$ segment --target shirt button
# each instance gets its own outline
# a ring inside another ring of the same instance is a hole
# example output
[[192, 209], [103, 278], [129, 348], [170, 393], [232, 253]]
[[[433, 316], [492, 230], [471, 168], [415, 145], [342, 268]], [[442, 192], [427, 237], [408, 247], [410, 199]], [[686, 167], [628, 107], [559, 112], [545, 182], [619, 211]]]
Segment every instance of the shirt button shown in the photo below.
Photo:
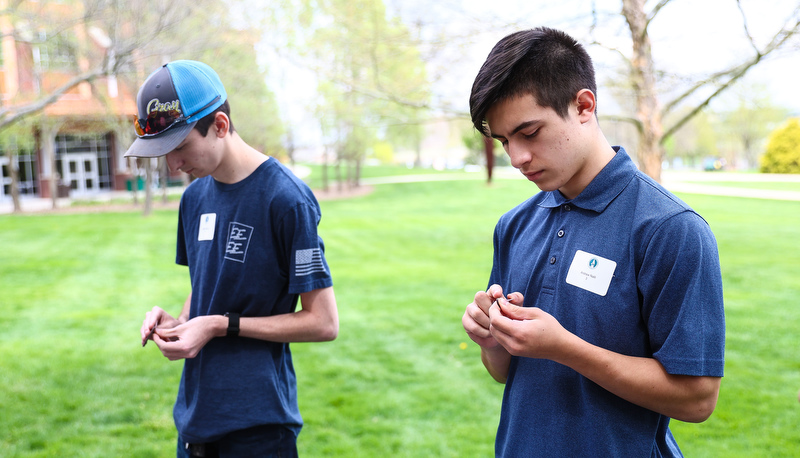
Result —
[[554, 256], [552, 257], [551, 257], [549, 261], [552, 266], [553, 263], [554, 265], [556, 261], [556, 257]]
[[564, 205], [564, 210], [568, 212], [572, 209], [571, 208], [569, 205]]
[[565, 231], [563, 230], [559, 230], [557, 234], [558, 237], [560, 238], [564, 236], [565, 235]]

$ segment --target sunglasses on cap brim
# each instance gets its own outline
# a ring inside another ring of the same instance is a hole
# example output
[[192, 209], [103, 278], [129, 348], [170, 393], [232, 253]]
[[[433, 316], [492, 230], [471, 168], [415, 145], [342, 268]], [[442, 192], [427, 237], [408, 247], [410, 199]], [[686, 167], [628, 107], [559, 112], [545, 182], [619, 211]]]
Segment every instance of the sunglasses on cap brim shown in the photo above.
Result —
[[193, 116], [201, 112], [215, 103], [222, 97], [218, 95], [209, 103], [200, 109], [184, 117], [179, 110], [159, 111], [155, 111], [150, 113], [146, 119], [134, 119], [134, 128], [138, 137], [150, 137], [158, 135], [166, 131], [172, 127], [180, 124], [186, 121]]

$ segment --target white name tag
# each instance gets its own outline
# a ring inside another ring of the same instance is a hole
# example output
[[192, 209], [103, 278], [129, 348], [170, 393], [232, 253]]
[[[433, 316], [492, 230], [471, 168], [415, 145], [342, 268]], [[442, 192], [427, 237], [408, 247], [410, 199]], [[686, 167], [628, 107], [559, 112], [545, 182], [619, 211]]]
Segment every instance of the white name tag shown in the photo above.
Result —
[[579, 250], [575, 254], [566, 278], [567, 283], [573, 285], [601, 296], [605, 296], [610, 285], [617, 263], [611, 260]]
[[201, 216], [198, 234], [198, 241], [213, 240], [215, 232], [216, 214], [214, 213], [209, 213], [201, 215]]

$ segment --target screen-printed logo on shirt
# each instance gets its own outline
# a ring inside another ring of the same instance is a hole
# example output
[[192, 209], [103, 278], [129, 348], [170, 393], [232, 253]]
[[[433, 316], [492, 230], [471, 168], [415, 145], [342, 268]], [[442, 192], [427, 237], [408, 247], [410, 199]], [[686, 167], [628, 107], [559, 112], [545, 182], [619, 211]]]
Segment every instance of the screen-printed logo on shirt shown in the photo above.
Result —
[[225, 259], [244, 263], [251, 236], [253, 232], [253, 227], [235, 222], [230, 222], [225, 254]]
[[323, 260], [321, 248], [316, 248], [312, 249], [307, 249], [297, 250], [295, 253], [295, 276], [303, 276], [310, 275], [316, 272], [322, 273], [326, 272]]

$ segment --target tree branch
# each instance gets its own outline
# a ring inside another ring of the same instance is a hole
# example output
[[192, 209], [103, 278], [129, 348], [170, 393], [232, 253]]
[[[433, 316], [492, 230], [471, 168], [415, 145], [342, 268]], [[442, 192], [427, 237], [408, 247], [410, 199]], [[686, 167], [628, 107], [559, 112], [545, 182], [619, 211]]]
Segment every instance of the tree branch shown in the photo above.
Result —
[[645, 30], [649, 27], [650, 22], [655, 19], [656, 15], [660, 12], [660, 10], [668, 4], [672, 0], [660, 0], [658, 4], [653, 8], [646, 21]]
[[[800, 30], [800, 6], [798, 6], [793, 13], [794, 18], [787, 21], [788, 26], [784, 26], [781, 30], [777, 32], [763, 50], [755, 49], [756, 53], [749, 60], [723, 71], [715, 73], [708, 78], [698, 82], [665, 106], [662, 112], [664, 116], [685, 100], [702, 88], [711, 84], [719, 84], [720, 80], [727, 78], [726, 82], [721, 84], [715, 91], [687, 114], [678, 120], [673, 126], [666, 130], [661, 140], [662, 143], [693, 117], [697, 113], [704, 108], [716, 97], [735, 82], [744, 76], [748, 71], [771, 53], [778, 49]], [[745, 24], [745, 30], [754, 46], [754, 42], [750, 36]]]
[[627, 123], [633, 125], [641, 134], [644, 130], [644, 124], [639, 120], [633, 117], [629, 117], [616, 115], [601, 115], [597, 118], [602, 121], [622, 122]]
[[740, 0], [736, 0], [736, 3], [742, 17], [744, 32], [749, 41], [751, 46], [756, 53], [760, 53], [754, 39], [750, 33], [746, 14], [745, 14]]
[[76, 86], [84, 82], [92, 80], [97, 77], [107, 73], [106, 64], [95, 69], [76, 76], [71, 79], [44, 97], [36, 101], [19, 106], [13, 106], [0, 109], [0, 129], [3, 129], [18, 121], [24, 117], [38, 112], [44, 109], [49, 105], [54, 103], [65, 93]]

